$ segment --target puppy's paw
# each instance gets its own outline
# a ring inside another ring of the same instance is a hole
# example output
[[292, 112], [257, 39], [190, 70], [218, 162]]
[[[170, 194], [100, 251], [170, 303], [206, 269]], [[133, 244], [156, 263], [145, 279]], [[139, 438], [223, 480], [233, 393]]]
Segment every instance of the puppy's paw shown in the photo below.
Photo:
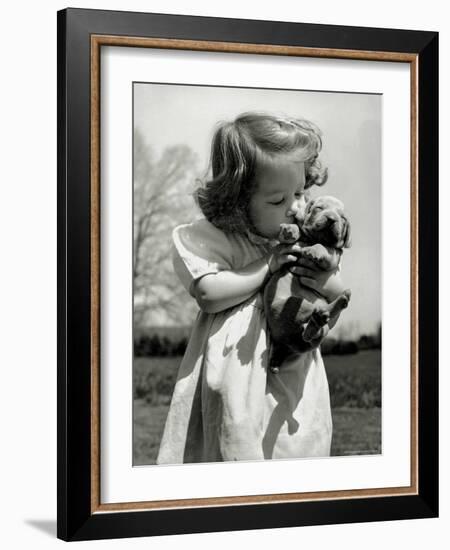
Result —
[[349, 290], [345, 290], [342, 295], [337, 298], [337, 306], [339, 309], [343, 309], [347, 308], [348, 305], [350, 300], [351, 295], [351, 291]]
[[330, 314], [328, 310], [320, 309], [316, 309], [312, 314], [312, 318], [317, 326], [321, 327], [328, 323], [328, 322], [330, 318]]
[[324, 326], [326, 326], [330, 319], [330, 313], [328, 310], [321, 307], [317, 307], [313, 312], [302, 335], [304, 341], [309, 342], [320, 337], [322, 334], [322, 330]]
[[324, 253], [324, 248], [319, 244], [314, 245], [306, 247], [302, 249], [301, 255], [321, 267], [323, 263], [326, 259]]
[[300, 232], [299, 227], [295, 224], [286, 224], [282, 223], [284, 224], [280, 224], [280, 230], [279, 234], [278, 239], [281, 243], [290, 244], [294, 243], [298, 240], [300, 236]]
[[320, 344], [321, 340], [325, 337], [327, 332], [326, 330], [327, 326], [326, 323], [323, 327], [318, 327], [315, 323], [310, 321], [304, 331], [302, 335], [302, 339], [306, 342], [310, 344], [314, 347]]

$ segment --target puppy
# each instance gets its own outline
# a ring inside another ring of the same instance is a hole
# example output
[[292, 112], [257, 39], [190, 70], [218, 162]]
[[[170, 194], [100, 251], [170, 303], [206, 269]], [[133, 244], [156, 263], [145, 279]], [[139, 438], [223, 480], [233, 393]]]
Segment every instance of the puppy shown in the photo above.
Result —
[[[337, 320], [340, 313], [348, 305], [351, 294], [350, 290], [346, 290], [330, 303], [317, 293], [302, 286], [297, 275], [292, 274], [289, 270], [290, 265], [284, 267], [271, 276], [264, 290], [264, 307], [269, 329], [274, 345], [271, 355], [270, 368], [275, 374], [285, 358], [293, 354], [299, 354], [317, 347]], [[320, 269], [331, 273], [339, 268], [339, 263], [344, 248], [350, 247], [350, 224], [344, 212], [344, 204], [332, 196], [323, 196], [309, 201], [297, 224], [280, 224], [279, 242], [292, 244], [298, 241], [302, 248], [300, 256], [309, 259]]]

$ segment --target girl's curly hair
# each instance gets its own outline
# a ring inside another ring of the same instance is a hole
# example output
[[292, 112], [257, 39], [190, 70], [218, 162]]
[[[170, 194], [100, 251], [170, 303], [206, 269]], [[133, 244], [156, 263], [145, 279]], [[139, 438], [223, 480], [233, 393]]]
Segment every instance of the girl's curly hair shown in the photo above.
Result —
[[318, 156], [322, 146], [321, 133], [317, 126], [306, 120], [276, 116], [264, 113], [249, 112], [241, 115], [233, 121], [220, 124], [215, 132], [212, 142], [210, 164], [213, 177], [195, 191], [194, 196], [205, 217], [217, 227], [227, 232], [244, 232], [251, 227], [248, 215], [248, 206], [254, 187], [255, 172], [258, 165], [281, 154], [295, 153], [297, 158], [305, 162], [306, 189], [314, 185], [323, 185], [327, 179], [327, 169], [321, 167]]

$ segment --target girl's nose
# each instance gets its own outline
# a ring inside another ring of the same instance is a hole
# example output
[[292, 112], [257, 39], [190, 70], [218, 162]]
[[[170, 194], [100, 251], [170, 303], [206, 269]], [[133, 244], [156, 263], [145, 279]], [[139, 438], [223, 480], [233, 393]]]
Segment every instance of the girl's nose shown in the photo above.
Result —
[[298, 213], [299, 209], [299, 202], [297, 199], [293, 201], [289, 207], [286, 213], [287, 216], [294, 216]]
[[305, 203], [305, 200], [302, 196], [301, 198], [297, 198], [293, 200], [286, 213], [287, 216], [296, 216], [301, 213], [301, 212], [304, 207]]

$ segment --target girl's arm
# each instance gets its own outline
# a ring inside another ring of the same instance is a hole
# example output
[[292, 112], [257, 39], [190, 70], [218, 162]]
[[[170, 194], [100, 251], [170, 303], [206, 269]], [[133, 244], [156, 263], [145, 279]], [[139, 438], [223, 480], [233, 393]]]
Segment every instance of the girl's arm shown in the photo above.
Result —
[[269, 271], [268, 263], [265, 258], [253, 262], [240, 270], [232, 271], [221, 271], [217, 273], [205, 275], [196, 282], [193, 289], [195, 297], [200, 308], [207, 313], [216, 313], [234, 306], [244, 301], [253, 295], [264, 283]]
[[291, 253], [296, 249], [291, 245], [278, 245], [263, 257], [238, 270], [226, 270], [204, 276], [194, 283], [193, 293], [200, 308], [207, 313], [217, 313], [243, 302], [257, 292], [263, 285], [270, 274], [279, 269], [284, 263], [296, 261], [297, 257]]

